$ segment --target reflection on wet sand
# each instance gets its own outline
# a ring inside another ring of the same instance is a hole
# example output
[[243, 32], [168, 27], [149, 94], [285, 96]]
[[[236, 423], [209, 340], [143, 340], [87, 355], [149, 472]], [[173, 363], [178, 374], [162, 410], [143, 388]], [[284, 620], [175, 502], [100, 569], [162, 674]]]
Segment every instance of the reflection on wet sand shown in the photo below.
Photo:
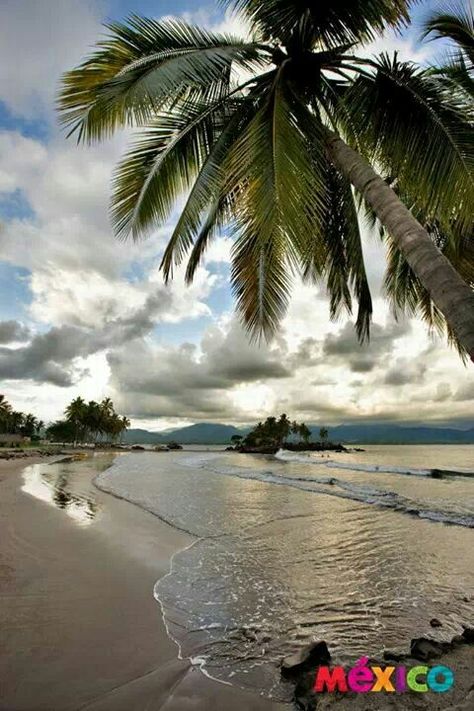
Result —
[[21, 490], [44, 502], [52, 505], [63, 511], [80, 526], [87, 526], [91, 524], [100, 512], [100, 506], [97, 500], [96, 491], [92, 484], [89, 476], [84, 476], [85, 472], [90, 472], [91, 468], [99, 472], [111, 465], [113, 458], [109, 455], [103, 455], [76, 462], [66, 461], [47, 464], [35, 464], [27, 467], [23, 472], [23, 483]]

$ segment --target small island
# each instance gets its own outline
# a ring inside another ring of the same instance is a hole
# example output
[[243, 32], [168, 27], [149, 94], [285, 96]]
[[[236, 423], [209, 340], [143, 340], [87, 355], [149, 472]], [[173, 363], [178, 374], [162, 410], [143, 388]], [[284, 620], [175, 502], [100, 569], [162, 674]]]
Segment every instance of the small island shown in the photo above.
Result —
[[246, 436], [234, 435], [231, 439], [232, 445], [227, 451], [235, 451], [243, 453], [275, 454], [281, 449], [298, 452], [311, 451], [326, 451], [345, 452], [349, 451], [340, 443], [334, 443], [329, 440], [329, 430], [322, 426], [319, 431], [319, 442], [311, 442], [312, 432], [306, 424], [290, 420], [285, 413], [278, 418], [270, 416], [263, 422], [259, 422]]

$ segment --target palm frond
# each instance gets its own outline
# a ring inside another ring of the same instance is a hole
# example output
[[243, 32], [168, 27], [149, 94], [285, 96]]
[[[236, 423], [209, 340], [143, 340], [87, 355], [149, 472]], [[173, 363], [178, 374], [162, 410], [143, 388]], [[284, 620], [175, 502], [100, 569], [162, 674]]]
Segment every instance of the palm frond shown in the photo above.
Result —
[[293, 41], [297, 41], [307, 49], [312, 49], [318, 42], [328, 47], [349, 42], [369, 41], [389, 27], [396, 27], [409, 22], [409, 8], [416, 3], [411, 0], [355, 0], [340, 2], [332, 0], [228, 0], [221, 0], [221, 4], [243, 13], [260, 31], [265, 40], [275, 40], [286, 46]]
[[329, 165], [327, 181], [329, 196], [328, 211], [325, 232], [325, 240], [328, 252], [327, 275], [327, 282], [330, 299], [331, 318], [337, 318], [343, 309], [352, 312], [352, 292], [358, 301], [358, 314], [356, 324], [356, 331], [361, 342], [369, 339], [372, 314], [372, 300], [366, 272], [357, 210], [350, 182]]
[[[220, 118], [222, 124], [216, 132], [216, 139], [209, 151], [193, 186], [165, 251], [161, 265], [166, 280], [171, 278], [174, 265], [179, 265], [196, 239], [196, 245], [191, 255], [187, 271], [187, 280], [191, 281], [205, 249], [213, 232], [214, 225], [212, 219], [216, 220], [224, 205], [228, 203], [228, 198], [221, 196], [223, 184], [222, 167], [229, 150], [255, 111], [255, 104], [250, 97], [237, 96], [230, 97], [223, 104]], [[271, 73], [258, 78], [259, 88], [265, 82], [270, 80]]]
[[58, 103], [62, 123], [69, 129], [69, 135], [76, 133], [78, 140], [93, 141], [109, 137], [119, 128], [136, 125], [143, 125], [152, 120], [157, 111], [190, 94], [196, 99], [215, 96], [228, 90], [233, 66], [251, 70], [264, 65], [269, 56], [261, 46], [226, 35], [215, 34], [190, 25], [180, 20], [158, 21], [133, 15], [126, 23], [114, 23], [108, 26], [110, 35], [99, 45], [99, 49], [80, 66], [64, 75]]
[[474, 70], [474, 12], [472, 6], [463, 8], [453, 6], [452, 11], [437, 11], [433, 13], [425, 23], [422, 37], [432, 40], [439, 39], [450, 40], [455, 46], [454, 50], [456, 59], [459, 53], [468, 63], [467, 70], [471, 72]]
[[130, 150], [117, 168], [114, 176], [111, 214], [116, 234], [123, 238], [131, 234], [135, 239], [153, 227], [157, 227], [165, 222], [180, 195], [191, 187], [215, 139], [215, 125], [213, 113], [222, 107], [221, 101], [213, 105], [190, 103], [176, 111], [158, 114], [154, 122], [135, 141]]
[[365, 145], [368, 157], [379, 165], [383, 173], [395, 177], [401, 192], [417, 196], [417, 200], [428, 219], [451, 219], [455, 216], [466, 231], [473, 224], [474, 184], [474, 161], [472, 124], [455, 97], [447, 97], [440, 81], [428, 71], [418, 70], [410, 63], [400, 62], [396, 55], [391, 60], [386, 54], [368, 63], [374, 73], [363, 72], [350, 88], [345, 100], [345, 108], [352, 113], [353, 124], [359, 126], [359, 141]]
[[325, 191], [321, 166], [326, 164], [324, 149], [316, 156], [311, 150], [301, 123], [310, 115], [307, 108], [287, 90], [284, 79], [285, 65], [278, 69], [267, 101], [259, 110], [232, 148], [224, 167], [225, 177], [224, 193], [235, 196], [233, 208], [238, 234], [233, 256], [232, 285], [243, 322], [253, 337], [263, 334], [267, 339], [273, 335], [287, 307], [293, 270], [309, 257], [309, 239], [317, 240], [322, 231], [322, 221], [325, 214]]

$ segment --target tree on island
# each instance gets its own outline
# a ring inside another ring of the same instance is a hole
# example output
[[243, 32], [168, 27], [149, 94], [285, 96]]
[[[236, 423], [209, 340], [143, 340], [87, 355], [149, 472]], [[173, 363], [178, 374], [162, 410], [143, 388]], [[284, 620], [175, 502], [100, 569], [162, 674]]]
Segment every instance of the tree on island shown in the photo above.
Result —
[[309, 441], [311, 437], [311, 430], [304, 424], [306, 423], [302, 423], [299, 427], [299, 433], [303, 441], [307, 444]]
[[327, 428], [323, 427], [321, 427], [319, 431], [320, 442], [324, 443], [328, 440], [329, 432]]
[[243, 436], [239, 435], [233, 435], [231, 438], [231, 443], [235, 446], [239, 446], [241, 443], [243, 439]]
[[358, 301], [356, 328], [360, 340], [368, 339], [373, 305], [366, 273], [358, 215], [361, 204], [378, 224], [388, 248], [387, 295], [395, 309], [418, 315], [451, 338], [468, 357], [474, 358], [474, 260], [470, 245], [474, 219], [472, 102], [456, 83], [447, 86], [445, 76], [394, 55], [357, 56], [359, 44], [369, 43], [386, 31], [409, 25], [412, 0], [354, 0], [350, 2], [297, 2], [293, 0], [223, 0], [224, 5], [242, 10], [252, 29], [251, 40], [215, 33], [175, 19], [158, 21], [133, 15], [124, 23], [109, 24], [109, 34], [79, 67], [65, 74], [59, 104], [63, 122], [79, 141], [94, 142], [108, 138], [121, 128], [137, 127], [142, 131], [115, 172], [111, 215], [117, 236], [138, 238], [166, 223], [184, 192], [187, 198], [160, 265], [167, 281], [187, 257], [186, 281], [191, 283], [207, 249], [224, 224], [231, 225], [234, 241], [231, 281], [241, 319], [253, 337], [275, 335], [288, 305], [295, 272], [310, 282], [327, 282], [332, 318]]
[[259, 422], [253, 430], [243, 439], [242, 443], [244, 447], [269, 447], [282, 448], [290, 434], [296, 435], [300, 436], [302, 442], [308, 443], [311, 436], [311, 431], [304, 423], [290, 422], [286, 414], [282, 414], [279, 419], [272, 416], [268, 417], [263, 423]]

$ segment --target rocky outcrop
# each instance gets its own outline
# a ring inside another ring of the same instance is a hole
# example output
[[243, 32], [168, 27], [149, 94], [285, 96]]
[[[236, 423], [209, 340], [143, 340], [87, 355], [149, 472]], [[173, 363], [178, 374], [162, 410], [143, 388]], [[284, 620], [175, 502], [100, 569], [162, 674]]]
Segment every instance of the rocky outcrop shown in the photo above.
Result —
[[306, 711], [311, 711], [316, 708], [316, 696], [313, 691], [315, 671], [318, 666], [330, 664], [331, 656], [327, 645], [325, 641], [317, 641], [298, 650], [283, 659], [281, 663], [281, 673], [284, 678], [295, 685], [294, 692], [294, 700], [297, 707]]
[[322, 452], [326, 451], [339, 452], [346, 452], [350, 451], [340, 443], [288, 443], [288, 442], [281, 445], [267, 445], [255, 446], [239, 445], [232, 451], [237, 451], [242, 453], [263, 454], [275, 454], [282, 448], [288, 451], [297, 452]]
[[[331, 657], [327, 644], [322, 640], [306, 647], [283, 659], [281, 663], [281, 673], [283, 678], [294, 685], [293, 700], [297, 708], [306, 711], [315, 711], [317, 707], [318, 695], [313, 690], [318, 667], [330, 665]], [[403, 653], [387, 650], [383, 654], [384, 661], [391, 663], [399, 663], [414, 666], [421, 661], [427, 663], [437, 659], [463, 645], [474, 644], [474, 628], [465, 626], [463, 633], [452, 638], [450, 642], [437, 641], [426, 637], [415, 638], [411, 640], [409, 653]], [[385, 666], [379, 660], [365, 658], [369, 666]], [[465, 705], [458, 707], [464, 711]]]
[[319, 641], [306, 646], [283, 659], [281, 663], [281, 674], [286, 678], [294, 678], [302, 674], [303, 672], [310, 671], [314, 674], [314, 671], [317, 666], [323, 664], [327, 664], [331, 661], [331, 656], [327, 645], [325, 641]]

